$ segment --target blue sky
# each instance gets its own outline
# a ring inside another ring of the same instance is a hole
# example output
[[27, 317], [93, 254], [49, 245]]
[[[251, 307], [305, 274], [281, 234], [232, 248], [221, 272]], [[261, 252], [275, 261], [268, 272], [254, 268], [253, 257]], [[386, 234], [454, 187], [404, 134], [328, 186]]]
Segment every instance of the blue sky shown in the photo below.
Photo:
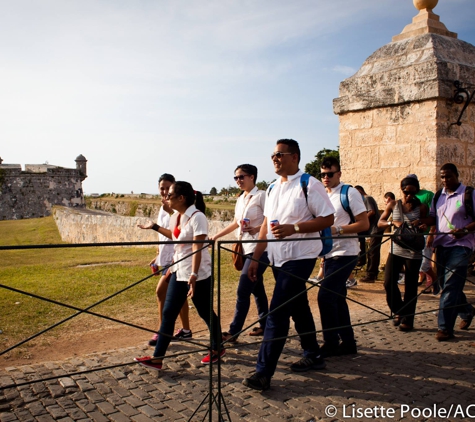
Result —
[[[0, 156], [9, 164], [36, 164], [47, 163], [74, 168], [76, 155], [83, 154], [88, 160], [88, 177], [83, 185], [85, 192], [156, 193], [158, 175], [167, 172], [203, 191], [235, 184], [232, 178], [236, 165], [249, 162], [258, 166], [260, 180], [273, 180], [274, 176], [270, 158], [277, 138], [293, 138], [299, 142], [302, 150], [302, 169], [322, 147], [334, 149], [338, 146], [338, 117], [333, 114], [332, 100], [338, 96], [339, 83], [356, 72], [367, 57], [401, 31], [417, 13], [411, 0], [285, 0], [245, 0], [241, 1], [175, 0], [0, 0]], [[475, 44], [475, 0], [440, 0], [434, 11], [449, 30], [458, 33], [460, 39]]]

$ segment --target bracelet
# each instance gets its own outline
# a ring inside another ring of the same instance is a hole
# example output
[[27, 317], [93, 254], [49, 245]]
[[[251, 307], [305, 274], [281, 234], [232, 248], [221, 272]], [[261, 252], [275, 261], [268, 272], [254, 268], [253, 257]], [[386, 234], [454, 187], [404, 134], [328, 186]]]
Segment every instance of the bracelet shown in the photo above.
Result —
[[153, 224], [152, 228], [151, 226], [152, 230], [153, 230], [158, 232], [160, 228], [160, 227], [159, 225], [155, 223], [156, 224]]
[[198, 274], [194, 272], [192, 272], [190, 276], [190, 277], [193, 276], [197, 278], [198, 278]]

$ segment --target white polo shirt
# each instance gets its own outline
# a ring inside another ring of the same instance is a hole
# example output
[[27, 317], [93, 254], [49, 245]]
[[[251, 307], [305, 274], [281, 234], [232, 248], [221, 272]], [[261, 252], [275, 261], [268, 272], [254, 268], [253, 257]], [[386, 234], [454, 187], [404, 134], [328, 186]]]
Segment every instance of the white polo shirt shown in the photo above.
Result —
[[[195, 205], [191, 205], [185, 212], [180, 221], [181, 231], [178, 237], [173, 234], [174, 230], [177, 225], [177, 221], [180, 214], [177, 212], [170, 217], [170, 228], [172, 235], [174, 241], [192, 241], [195, 236], [204, 235], [208, 235], [208, 222], [206, 217], [202, 212], [198, 211]], [[185, 244], [174, 244], [174, 263], [179, 262], [171, 267], [171, 271], [176, 273], [177, 280], [187, 282], [192, 272], [192, 243]], [[201, 263], [198, 272], [198, 281], [208, 278], [211, 274], [211, 259], [207, 245], [201, 252]], [[187, 256], [183, 261], [178, 261]], [[205, 244], [199, 244], [201, 248]]]
[[[158, 266], [163, 267], [167, 266], [171, 264], [173, 260], [174, 250], [174, 245], [170, 244], [160, 244], [159, 247], [159, 253], [155, 261]], [[163, 205], [159, 211], [157, 220], [157, 224], [161, 227], [168, 229], [169, 228], [170, 216], [163, 208]], [[170, 239], [163, 235], [158, 232], [158, 240], [161, 242], [170, 242]]]
[[[307, 201], [300, 183], [300, 178], [303, 173], [300, 169], [295, 175], [288, 176], [288, 180], [283, 182], [281, 177], [277, 179], [266, 200], [264, 214], [267, 219], [268, 227], [267, 239], [272, 239], [276, 238], [272, 235], [270, 224], [271, 220], [278, 220], [280, 224], [295, 224], [311, 220], [315, 217], [324, 217], [334, 214], [335, 210], [330, 201], [322, 183], [313, 177], [310, 177], [307, 189]], [[269, 259], [275, 266], [280, 267], [287, 261], [315, 258], [321, 253], [322, 245], [320, 240], [294, 242], [290, 239], [319, 237], [319, 232], [314, 233], [296, 233], [285, 238], [283, 242], [269, 242], [267, 248]]]
[[[266, 192], [259, 189], [255, 186], [246, 197], [243, 193], [237, 200], [235, 208], [235, 219], [239, 226], [236, 230], [236, 238], [238, 238], [241, 232], [241, 220], [247, 217], [250, 221], [250, 227], [257, 227], [261, 225], [264, 219], [264, 210], [266, 198]], [[254, 252], [256, 244], [252, 243], [243, 243], [244, 254], [250, 254]], [[257, 240], [258, 238], [259, 232], [253, 235], [248, 232], [244, 232], [241, 240]]]
[[[333, 247], [330, 253], [324, 256], [326, 258], [330, 258], [334, 256], [355, 256], [359, 254], [360, 248], [358, 238], [339, 239], [338, 237], [333, 237]], [[336, 211], [334, 215], [334, 226], [340, 226], [349, 225], [351, 222], [349, 214], [343, 209], [340, 196], [341, 190], [343, 183], [341, 183], [327, 193]], [[361, 194], [354, 188], [351, 187], [348, 190], [349, 206], [354, 216], [355, 216], [367, 211]]]

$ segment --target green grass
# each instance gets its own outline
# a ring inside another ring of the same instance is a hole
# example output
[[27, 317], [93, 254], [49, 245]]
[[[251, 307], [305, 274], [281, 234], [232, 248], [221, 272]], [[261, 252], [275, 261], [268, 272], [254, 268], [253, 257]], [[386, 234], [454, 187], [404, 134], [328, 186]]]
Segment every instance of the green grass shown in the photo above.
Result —
[[[32, 297], [36, 295], [81, 308], [88, 307], [150, 275], [149, 262], [155, 254], [155, 247], [82, 247], [76, 248], [9, 250], [0, 250], [0, 284], [23, 291], [25, 295], [0, 286], [0, 351], [76, 313], [76, 311]], [[138, 285], [90, 310], [110, 317], [132, 322], [150, 328], [155, 328], [156, 320], [155, 288], [158, 277], [151, 277]], [[53, 217], [48, 218], [8, 221], [0, 221], [0, 246], [62, 244]], [[232, 314], [235, 302], [235, 291], [239, 273], [232, 268], [230, 254], [223, 250], [221, 267], [222, 311]], [[25, 347], [33, 347], [37, 344], [60, 335], [74, 325], [74, 330], [88, 331], [89, 327], [114, 324], [96, 317], [83, 315], [49, 331], [38, 339], [28, 342]], [[272, 272], [266, 271], [267, 290], [270, 297], [272, 286]], [[189, 319], [197, 318], [194, 308]]]

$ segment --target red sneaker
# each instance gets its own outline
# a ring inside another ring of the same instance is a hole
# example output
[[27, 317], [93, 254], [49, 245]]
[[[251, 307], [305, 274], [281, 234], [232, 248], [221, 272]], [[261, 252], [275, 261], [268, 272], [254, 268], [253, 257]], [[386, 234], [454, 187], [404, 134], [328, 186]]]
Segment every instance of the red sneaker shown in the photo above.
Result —
[[153, 369], [159, 371], [162, 369], [162, 363], [155, 363], [153, 362], [154, 358], [149, 356], [144, 356], [146, 357], [138, 357], [134, 358], [134, 361], [138, 362], [139, 364], [148, 368]]
[[[218, 354], [211, 354], [211, 351], [208, 355], [201, 360], [201, 363], [206, 364], [214, 363], [218, 362]], [[222, 349], [219, 356], [221, 357], [225, 356], [226, 352], [226, 349]]]

